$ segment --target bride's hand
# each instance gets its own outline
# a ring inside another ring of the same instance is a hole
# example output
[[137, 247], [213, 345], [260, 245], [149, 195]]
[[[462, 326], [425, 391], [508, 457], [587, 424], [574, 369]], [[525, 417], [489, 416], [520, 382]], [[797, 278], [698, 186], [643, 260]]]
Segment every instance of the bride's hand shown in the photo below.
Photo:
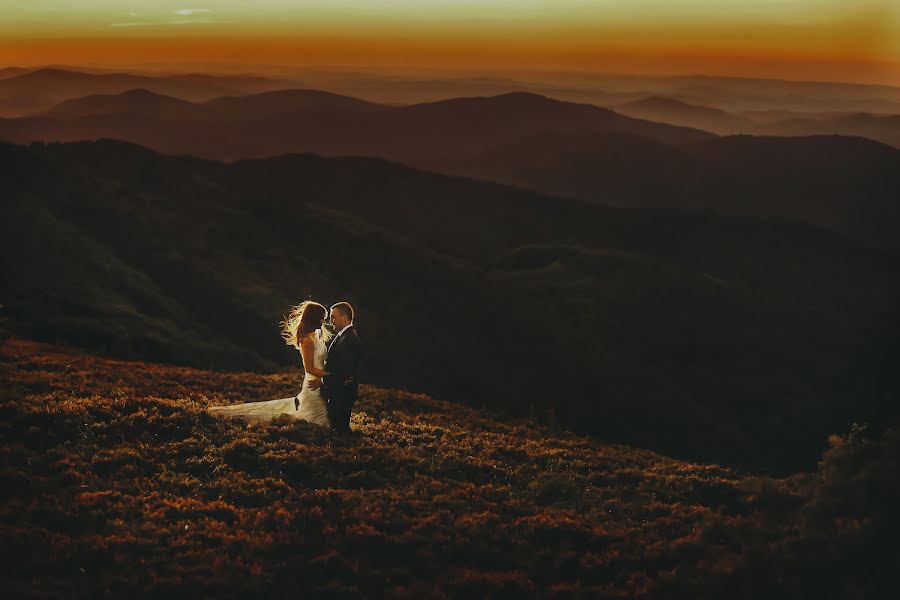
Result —
[[319, 378], [311, 378], [308, 383], [308, 387], [313, 390], [319, 389], [320, 388], [322, 384], [322, 380]]

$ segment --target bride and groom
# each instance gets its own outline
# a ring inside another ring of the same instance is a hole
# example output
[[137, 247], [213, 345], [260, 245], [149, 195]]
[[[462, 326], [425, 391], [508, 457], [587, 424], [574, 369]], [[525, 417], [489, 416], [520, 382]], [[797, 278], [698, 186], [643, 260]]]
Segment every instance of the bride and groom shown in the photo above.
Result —
[[[357, 398], [358, 385], [356, 376], [360, 355], [360, 341], [353, 325], [354, 311], [348, 302], [338, 302], [327, 311], [323, 305], [307, 300], [294, 308], [282, 324], [282, 336], [287, 344], [296, 347], [301, 353], [305, 374], [300, 392], [295, 397], [210, 408], [210, 413], [243, 418], [251, 422], [265, 421], [282, 414], [288, 414], [295, 418], [329, 428], [338, 433], [350, 431], [349, 424], [351, 409]], [[327, 329], [326, 317], [329, 313], [334, 334]]]

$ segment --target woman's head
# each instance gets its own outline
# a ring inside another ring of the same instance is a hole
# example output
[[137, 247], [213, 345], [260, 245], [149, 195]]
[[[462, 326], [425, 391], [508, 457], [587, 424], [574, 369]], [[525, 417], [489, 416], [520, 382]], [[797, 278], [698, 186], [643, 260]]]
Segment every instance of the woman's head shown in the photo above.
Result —
[[322, 329], [322, 336], [326, 341], [330, 335], [322, 326], [326, 318], [327, 312], [323, 305], [313, 301], [305, 301], [291, 309], [289, 316], [282, 322], [282, 336], [287, 344], [299, 349], [301, 341], [304, 337], [318, 329]]

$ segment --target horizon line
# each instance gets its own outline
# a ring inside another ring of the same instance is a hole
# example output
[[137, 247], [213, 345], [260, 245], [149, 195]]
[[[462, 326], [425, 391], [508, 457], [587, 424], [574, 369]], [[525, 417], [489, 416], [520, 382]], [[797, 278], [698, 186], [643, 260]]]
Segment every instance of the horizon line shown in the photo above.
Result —
[[[881, 80], [859, 81], [813, 78], [808, 79], [779, 76], [762, 76], [712, 73], [695, 70], [678, 72], [652, 71], [615, 71], [576, 66], [561, 68], [493, 67], [475, 68], [452, 65], [418, 66], [397, 64], [393, 65], [373, 65], [328, 63], [303, 65], [283, 63], [263, 63], [253, 64], [222, 61], [218, 62], [204, 61], [198, 64], [160, 61], [147, 61], [125, 65], [91, 62], [69, 64], [65, 63], [41, 63], [33, 65], [18, 64], [0, 65], [0, 70], [19, 69], [31, 72], [50, 70], [73, 72], [89, 75], [99, 74], [83, 70], [90, 69], [108, 74], [138, 75], [162, 78], [169, 76], [188, 75], [247, 76], [279, 80], [277, 75], [270, 73], [257, 73], [252, 70], [264, 68], [291, 70], [299, 73], [305, 71], [327, 71], [358, 70], [364, 73], [403, 72], [421, 74], [432, 71], [438, 79], [440, 75], [465, 73], [473, 76], [490, 74], [495, 76], [528, 74], [535, 75], [592, 75], [611, 78], [658, 79], [687, 79], [696, 78], [813, 85], [844, 85], [858, 87], [873, 87], [890, 88], [900, 91], [900, 81], [891, 83]], [[196, 68], [200, 65], [210, 67], [214, 66], [237, 70], [224, 72], [214, 72]], [[169, 71], [138, 71], [150, 67]]]

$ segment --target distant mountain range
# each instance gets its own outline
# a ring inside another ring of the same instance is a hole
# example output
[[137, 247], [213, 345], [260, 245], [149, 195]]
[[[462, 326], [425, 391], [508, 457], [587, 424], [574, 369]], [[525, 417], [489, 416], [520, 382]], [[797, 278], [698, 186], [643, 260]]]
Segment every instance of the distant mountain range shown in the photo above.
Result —
[[[114, 95], [96, 95], [68, 101], [37, 116], [0, 120], [0, 137], [19, 142], [34, 140], [66, 141], [104, 137], [118, 137], [171, 153], [189, 153], [210, 158], [233, 159], [264, 156], [291, 151], [312, 151], [330, 154], [360, 154], [414, 161], [417, 157], [455, 156], [543, 131], [582, 131], [631, 133], [674, 144], [711, 138], [711, 134], [687, 128], [633, 119], [593, 105], [564, 102], [529, 93], [513, 93], [492, 97], [462, 98], [399, 107], [377, 104], [317, 90], [283, 90], [241, 97], [221, 98], [201, 103], [183, 102], [144, 90], [134, 90]], [[155, 144], [147, 144], [147, 137], [161, 138]]]
[[[893, 418], [897, 388], [890, 374], [896, 358], [900, 277], [897, 257], [802, 223], [674, 210], [616, 209], [496, 184], [440, 175], [373, 158], [325, 158], [306, 154], [225, 163], [164, 155], [122, 142], [102, 142], [21, 146], [0, 144], [0, 195], [3, 199], [1, 301], [13, 331], [37, 339], [66, 342], [120, 356], [226, 369], [266, 369], [298, 364], [298, 355], [278, 337], [278, 322], [291, 304], [311, 296], [326, 303], [344, 299], [354, 302], [365, 347], [364, 382], [431, 392], [463, 402], [482, 401], [516, 414], [550, 414], [574, 430], [673, 453], [780, 471], [812, 465], [828, 432], [847, 430], [852, 420]], [[685, 155], [646, 139], [619, 134], [663, 165]], [[734, 140], [712, 140], [712, 151], [728, 166], [729, 152], [746, 155]]]
[[[568, 101], [611, 107], [652, 97], [668, 98], [691, 105], [714, 107], [735, 115], [748, 116], [752, 113], [784, 111], [822, 115], [843, 113], [900, 114], [900, 87], [882, 85], [797, 81], [693, 75], [689, 76], [656, 76], [586, 72], [538, 71], [511, 73], [478, 70], [467, 74], [416, 69], [359, 69], [254, 65], [252, 75], [227, 75], [227, 86], [232, 87], [242, 79], [278, 81], [274, 87], [240, 89], [229, 94], [243, 94], [275, 89], [319, 89], [393, 105], [403, 105], [440, 100], [453, 97], [494, 96], [515, 91], [525, 91]], [[134, 84], [131, 88], [144, 87], [158, 93], [171, 93], [168, 88], [156, 86], [173, 73], [183, 73], [184, 65], [147, 64], [132, 73], [67, 65], [51, 65], [39, 68], [8, 67], [0, 72], [0, 77], [50, 70], [86, 75], [87, 92], [81, 84], [74, 86], [70, 96], [62, 85], [51, 91], [56, 101], [112, 91], [90, 87], [94, 75], [132, 75], [145, 78], [146, 83]], [[0, 93], [0, 116], [20, 116], [49, 108], [48, 99], [7, 89], [10, 96], [31, 97], [38, 103], [30, 109], [27, 103], [14, 112], [6, 111]], [[201, 78], [207, 72], [241, 72], [233, 66], [208, 64], [195, 66], [192, 76]], [[210, 98], [199, 89], [199, 99]], [[748, 133], [744, 131], [724, 131], [721, 133]], [[183, 99], [196, 99], [190, 93]]]
[[616, 112], [638, 118], [693, 127], [721, 134], [750, 133], [755, 129], [755, 122], [716, 108], [695, 105], [671, 98], [653, 96], [612, 107]]
[[[282, 90], [244, 96], [221, 97], [196, 104], [141, 89], [112, 95], [94, 95], [66, 101], [38, 116], [0, 120], [0, 138], [16, 142], [113, 138], [135, 142], [161, 152], [231, 160], [293, 152], [384, 157], [431, 170], [504, 182], [608, 205], [713, 209], [740, 215], [772, 216], [803, 220], [885, 248], [900, 249], [898, 202], [900, 195], [900, 152], [878, 144], [844, 137], [743, 137], [721, 138], [699, 130], [632, 118], [592, 105], [563, 102], [529, 93], [513, 93], [492, 97], [461, 98], [406, 106], [389, 106], [315, 90]], [[657, 99], [643, 104], [644, 112], [675, 108], [703, 119], [724, 114]]]
[[4, 68], [0, 68], [0, 79], [4, 79], [24, 74], [30, 71], [27, 69], [16, 67], [6, 67]]
[[247, 96], [230, 96], [220, 97], [201, 103], [195, 103], [157, 94], [145, 89], [136, 89], [114, 95], [93, 95], [66, 101], [37, 116], [55, 118], [71, 118], [106, 115], [111, 113], [217, 121], [231, 119], [258, 120], [262, 117], [268, 118], [314, 110], [361, 111], [384, 111], [384, 106], [348, 97], [315, 90], [279, 90]]
[[139, 88], [149, 89], [158, 94], [169, 95], [188, 100], [202, 101], [225, 95], [244, 94], [276, 89], [285, 87], [285, 82], [263, 77], [195, 74], [155, 76], [124, 73], [89, 73], [56, 68], [32, 70], [17, 68], [8, 68], [0, 72], [0, 115], [21, 116], [46, 110], [65, 100], [96, 94], [118, 94]]
[[732, 114], [720, 109], [689, 104], [676, 99], [661, 97], [650, 97], [613, 106], [614, 110], [623, 114], [638, 118], [707, 130], [721, 135], [747, 134], [786, 136], [835, 135], [865, 137], [900, 149], [900, 115], [887, 115], [858, 112], [854, 113], [828, 111], [799, 113], [792, 111], [751, 111], [741, 114]]
[[803, 136], [826, 133], [865, 137], [890, 145], [896, 148], [900, 148], [900, 115], [876, 115], [865, 113], [856, 113], [825, 117], [817, 116], [813, 117], [788, 119], [771, 123], [763, 123], [758, 127], [757, 131], [774, 135]]

